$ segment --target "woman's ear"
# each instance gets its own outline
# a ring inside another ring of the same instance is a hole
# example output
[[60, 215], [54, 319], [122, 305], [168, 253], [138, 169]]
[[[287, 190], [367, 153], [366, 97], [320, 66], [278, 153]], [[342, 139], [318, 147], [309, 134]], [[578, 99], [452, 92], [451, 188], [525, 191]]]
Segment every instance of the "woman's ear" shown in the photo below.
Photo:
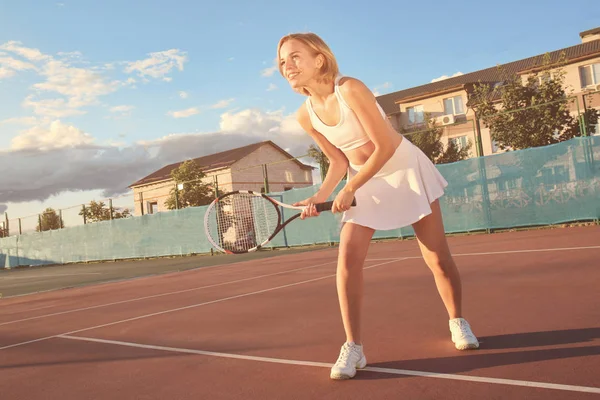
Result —
[[325, 62], [325, 57], [321, 54], [320, 53], [317, 57], [317, 67], [319, 68], [323, 67], [323, 66]]

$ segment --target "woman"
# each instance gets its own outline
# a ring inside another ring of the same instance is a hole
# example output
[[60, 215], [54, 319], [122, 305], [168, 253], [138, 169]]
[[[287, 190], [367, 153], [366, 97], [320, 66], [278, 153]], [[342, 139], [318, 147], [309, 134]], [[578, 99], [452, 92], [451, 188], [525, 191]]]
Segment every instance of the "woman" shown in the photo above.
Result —
[[[345, 185], [335, 197], [332, 212], [343, 212], [337, 270], [337, 290], [346, 338], [338, 359], [330, 373], [331, 379], [348, 379], [355, 376], [357, 368], [365, 368], [366, 362], [361, 340], [361, 311], [363, 296], [363, 266], [374, 230], [389, 230], [411, 225], [414, 229], [424, 260], [433, 273], [438, 290], [448, 313], [452, 341], [459, 350], [478, 348], [479, 344], [468, 323], [461, 315], [461, 281], [446, 240], [438, 198], [442, 196], [447, 183], [427, 157], [415, 146], [394, 130], [371, 91], [359, 80], [340, 76], [335, 56], [321, 38], [311, 33], [286, 35], [280, 41], [278, 47], [279, 71], [294, 90], [307, 96], [307, 101], [298, 109], [297, 118], [301, 126], [314, 140], [330, 161], [328, 172], [318, 192], [313, 196], [296, 204], [309, 206], [301, 215], [302, 219], [318, 215], [313, 204], [326, 201], [348, 171], [348, 178]], [[356, 207], [350, 207], [354, 197], [357, 202]]]

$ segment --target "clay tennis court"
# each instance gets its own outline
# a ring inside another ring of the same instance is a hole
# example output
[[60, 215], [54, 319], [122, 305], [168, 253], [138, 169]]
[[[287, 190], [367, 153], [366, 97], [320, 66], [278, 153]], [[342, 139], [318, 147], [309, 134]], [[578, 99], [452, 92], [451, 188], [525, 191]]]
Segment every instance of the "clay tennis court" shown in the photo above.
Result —
[[[449, 242], [463, 278], [464, 312], [481, 342], [480, 350], [460, 352], [452, 348], [446, 312], [414, 240], [376, 242], [372, 244], [365, 267], [364, 344], [369, 366], [350, 381], [331, 381], [328, 374], [344, 339], [335, 286], [336, 247], [298, 252], [269, 252], [267, 258], [198, 257], [196, 266], [179, 272], [176, 259], [162, 261], [173, 264], [172, 272], [102, 283], [100, 278], [83, 286], [0, 299], [0, 398], [6, 399], [310, 399], [600, 399], [600, 226], [583, 227], [449, 237]], [[1, 279], [39, 280], [41, 275], [71, 268], [71, 276], [85, 273], [104, 274], [102, 264], [39, 268], [29, 277], [31, 270], [14, 270], [0, 275]], [[141, 261], [128, 264], [142, 268], [153, 261]]]

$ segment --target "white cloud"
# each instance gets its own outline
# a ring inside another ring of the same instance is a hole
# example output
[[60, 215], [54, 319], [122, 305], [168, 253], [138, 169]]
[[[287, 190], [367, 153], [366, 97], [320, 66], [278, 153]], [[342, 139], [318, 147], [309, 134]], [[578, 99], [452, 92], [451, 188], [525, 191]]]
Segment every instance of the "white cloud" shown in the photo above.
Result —
[[388, 89], [393, 86], [390, 82], [386, 82], [382, 84], [374, 87], [373, 91], [372, 91], [375, 96], [379, 96], [382, 94], [382, 90], [387, 89]]
[[187, 53], [177, 49], [171, 49], [165, 51], [149, 53], [150, 57], [142, 60], [126, 63], [127, 65], [125, 72], [130, 73], [137, 72], [139, 76], [143, 78], [147, 76], [157, 79], [162, 79], [169, 82], [171, 78], [166, 76], [174, 68], [178, 68], [181, 72], [184, 68], [184, 64], [187, 60]]
[[0, 44], [0, 49], [15, 53], [31, 61], [46, 61], [51, 59], [51, 57], [47, 55], [42, 54], [38, 49], [29, 48], [21, 46], [22, 43], [17, 41], [10, 41], [1, 45]]
[[[100, 71], [90, 68], [72, 67], [73, 62], [81, 63], [82, 54], [78, 51], [57, 53], [57, 59], [49, 55], [43, 54], [40, 50], [22, 46], [20, 42], [11, 41], [0, 45], [0, 49], [13, 54], [3, 53], [0, 59], [0, 77], [4, 77], [14, 75], [15, 71], [34, 70], [44, 79], [40, 82], [34, 83], [31, 88], [37, 93], [28, 95], [24, 100], [22, 105], [33, 109], [35, 114], [56, 118], [86, 113], [80, 109], [86, 106], [98, 104], [98, 97], [114, 92], [125, 83], [117, 81], [109, 81]], [[24, 57], [27, 61], [19, 60], [13, 56]]]
[[115, 106], [110, 108], [109, 111], [115, 113], [122, 113], [130, 111], [134, 109], [135, 107], [131, 105], [122, 105], [118, 106]]
[[116, 91], [121, 84], [117, 81], [107, 82], [105, 78], [100, 74], [92, 70], [81, 68], [71, 67], [61, 61], [57, 61], [53, 60], [46, 63], [41, 73], [47, 80], [42, 83], [34, 84], [33, 87], [41, 91], [56, 92], [68, 98], [68, 106], [72, 108], [79, 108], [96, 103], [98, 97]]
[[[264, 69], [261, 72], [261, 76], [266, 77], [271, 77], [278, 69], [279, 62], [276, 56], [272, 61], [272, 66]], [[266, 62], [263, 63], [266, 64]]]
[[43, 151], [53, 149], [68, 147], [74, 147], [93, 144], [94, 140], [92, 136], [73, 126], [64, 124], [59, 120], [55, 120], [47, 126], [42, 125], [33, 127], [23, 132], [12, 139], [12, 149], [16, 150], [29, 149], [39, 150]]
[[216, 109], [225, 108], [235, 100], [234, 98], [229, 98], [231, 99], [221, 100], [214, 104], [209, 107], [212, 109]]
[[443, 75], [437, 78], [431, 80], [431, 83], [437, 82], [443, 80], [451, 78], [451, 77], [455, 77], [463, 75], [463, 73], [461, 72], [457, 72], [451, 76]]
[[5, 79], [13, 76], [17, 74], [16, 73], [14, 70], [3, 67], [0, 67], [0, 79]]
[[0, 56], [0, 79], [10, 77], [15, 75], [16, 71], [29, 70], [34, 70], [37, 68], [33, 64], [7, 56]]
[[192, 107], [187, 109], [178, 111], [170, 111], [166, 114], [170, 116], [174, 118], [186, 118], [200, 113], [200, 110], [196, 107]]
[[272, 91], [277, 89], [277, 86], [274, 84], [272, 83], [271, 82], [266, 90], [268, 91]]
[[[121, 117], [127, 117], [131, 115], [131, 111], [136, 108], [135, 107], [131, 105], [118, 105], [120, 106], [116, 106], [109, 108], [109, 111], [114, 114], [121, 114], [117, 117], [112, 118], [114, 119], [118, 119]], [[111, 118], [113, 117], [109, 117], [107, 118]]]
[[31, 117], [15, 117], [7, 119], [0, 121], [0, 124], [7, 124], [26, 125], [34, 125], [38, 124], [39, 121], [37, 117]]
[[189, 94], [187, 92], [183, 91], [179, 91], [179, 94], [180, 98], [185, 99], [189, 97]]
[[[112, 145], [96, 145], [93, 137], [74, 126], [55, 121], [47, 127], [36, 127], [22, 134], [10, 150], [0, 150], [0, 171], [11, 171], [0, 175], [0, 203], [29, 201], [36, 200], [42, 201], [60, 193], [88, 190], [103, 190], [103, 196], [108, 197], [127, 192], [127, 186], [147, 175], [168, 164], [270, 139], [282, 148], [288, 148], [292, 156], [304, 155], [309, 145], [313, 143], [309, 136], [302, 131], [293, 114], [286, 115], [283, 111], [265, 112], [258, 110], [244, 110], [236, 113], [224, 113], [221, 117], [221, 129], [211, 133], [184, 133], [167, 135], [159, 139], [136, 143], [126, 147], [119, 147]], [[309, 159], [301, 159], [307, 164]]]
[[76, 108], [71, 105], [64, 99], [59, 98], [57, 99], [48, 99], [38, 100], [32, 95], [28, 95], [25, 99], [22, 104], [23, 107], [32, 107], [35, 114], [47, 117], [61, 118], [69, 116], [86, 114], [85, 112]]
[[278, 67], [276, 65], [271, 67], [266, 68], [261, 71], [261, 76], [266, 77], [271, 77], [278, 69]]

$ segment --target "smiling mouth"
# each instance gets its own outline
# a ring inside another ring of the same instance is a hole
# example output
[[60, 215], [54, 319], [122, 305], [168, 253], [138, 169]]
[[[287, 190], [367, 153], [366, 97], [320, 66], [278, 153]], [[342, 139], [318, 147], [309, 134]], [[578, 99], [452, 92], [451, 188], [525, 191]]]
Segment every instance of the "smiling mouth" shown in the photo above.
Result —
[[299, 73], [292, 73], [288, 75], [288, 79], [292, 79], [299, 75]]

